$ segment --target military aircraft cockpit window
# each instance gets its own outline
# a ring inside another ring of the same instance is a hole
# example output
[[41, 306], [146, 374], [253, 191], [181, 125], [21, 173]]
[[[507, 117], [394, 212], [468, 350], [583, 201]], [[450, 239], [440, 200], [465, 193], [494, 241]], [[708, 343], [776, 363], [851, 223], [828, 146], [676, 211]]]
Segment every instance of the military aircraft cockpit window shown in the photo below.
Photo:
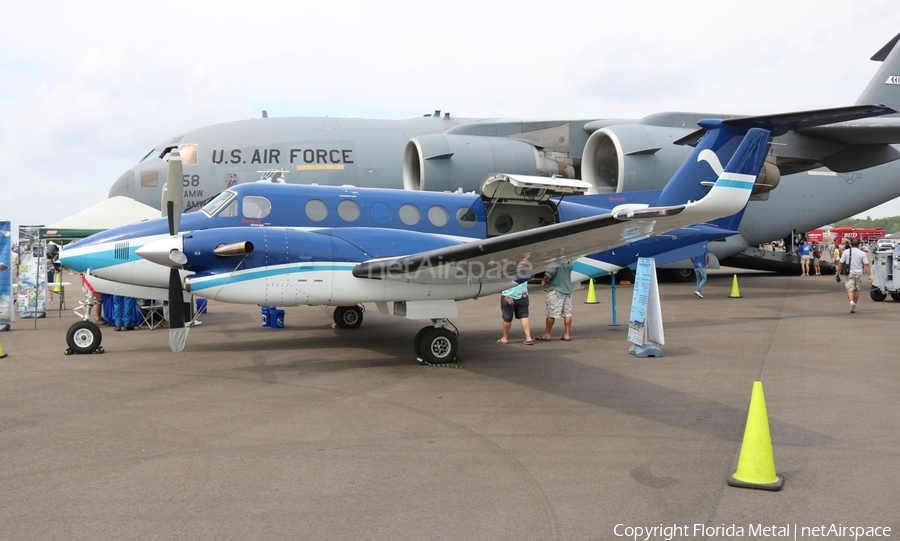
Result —
[[220, 193], [211, 200], [205, 205], [201, 209], [204, 213], [211, 217], [228, 202], [231, 198], [235, 196], [234, 192], [227, 190]]
[[399, 210], [399, 217], [404, 224], [412, 226], [418, 223], [421, 218], [421, 212], [414, 204], [403, 204]]
[[357, 202], [346, 198], [338, 204], [338, 214], [344, 221], [352, 222], [360, 218], [361, 212], [360, 208]]
[[464, 227], [469, 228], [473, 227], [477, 223], [477, 218], [475, 212], [472, 208], [468, 207], [460, 207], [456, 213], [456, 217], [457, 221], [460, 225]]
[[448, 223], [449, 219], [449, 213], [445, 208], [441, 206], [436, 205], [429, 208], [428, 215], [429, 220], [435, 227], [442, 227]]
[[316, 199], [310, 199], [305, 206], [305, 211], [308, 218], [313, 221], [318, 222], [324, 220], [328, 214], [328, 207], [322, 200]]
[[270, 201], [266, 198], [258, 196], [245, 196], [242, 201], [242, 213], [244, 217], [257, 219], [267, 217], [271, 211], [272, 206]]
[[198, 163], [197, 148], [197, 144], [184, 144], [179, 147], [179, 153], [181, 157], [183, 165], [195, 165]]
[[138, 161], [140, 163], [146, 160], [157, 153], [157, 150], [158, 149], [154, 148]]

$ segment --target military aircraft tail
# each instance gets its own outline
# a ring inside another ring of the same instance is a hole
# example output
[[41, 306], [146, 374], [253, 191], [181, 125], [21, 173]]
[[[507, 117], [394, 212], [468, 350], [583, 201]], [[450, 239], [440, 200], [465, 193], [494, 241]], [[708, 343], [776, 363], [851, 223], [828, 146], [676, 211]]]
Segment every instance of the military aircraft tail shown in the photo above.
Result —
[[900, 47], [896, 47], [900, 39], [900, 34], [898, 34], [872, 56], [870, 60], [882, 62], [880, 67], [856, 102], [858, 104], [872, 104], [877, 103], [886, 105], [900, 111]]

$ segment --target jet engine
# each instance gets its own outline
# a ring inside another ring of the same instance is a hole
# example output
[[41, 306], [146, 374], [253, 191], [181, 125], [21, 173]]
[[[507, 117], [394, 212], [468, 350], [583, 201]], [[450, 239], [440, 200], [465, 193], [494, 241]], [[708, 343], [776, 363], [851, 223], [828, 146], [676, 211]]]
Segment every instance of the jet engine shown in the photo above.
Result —
[[[585, 145], [581, 164], [582, 180], [592, 185], [588, 193], [599, 193], [662, 189], [683, 161], [692, 151], [692, 146], [672, 144], [680, 139], [696, 131], [696, 127], [686, 128], [665, 127], [634, 123], [603, 127], [593, 132]], [[780, 171], [774, 164], [766, 162], [757, 179], [752, 195], [756, 199], [764, 200], [780, 179]], [[711, 169], [709, 182], [715, 181], [716, 176]]]
[[529, 175], [549, 177], [555, 175], [567, 178], [575, 178], [575, 171], [572, 165], [545, 155], [539, 147], [526, 141], [502, 137], [440, 134], [422, 136], [411, 139], [405, 147], [403, 163], [403, 186], [407, 190], [448, 191], [478, 191], [485, 176], [496, 173]]

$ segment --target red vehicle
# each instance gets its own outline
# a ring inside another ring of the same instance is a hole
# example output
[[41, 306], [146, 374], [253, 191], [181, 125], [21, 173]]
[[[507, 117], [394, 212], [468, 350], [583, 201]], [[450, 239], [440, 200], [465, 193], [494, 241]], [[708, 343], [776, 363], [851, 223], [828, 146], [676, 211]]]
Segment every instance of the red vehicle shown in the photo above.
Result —
[[874, 243], [876, 241], [885, 237], [887, 232], [882, 228], [864, 228], [842, 227], [832, 228], [832, 234], [836, 244], [842, 244], [857, 238], [862, 242]]

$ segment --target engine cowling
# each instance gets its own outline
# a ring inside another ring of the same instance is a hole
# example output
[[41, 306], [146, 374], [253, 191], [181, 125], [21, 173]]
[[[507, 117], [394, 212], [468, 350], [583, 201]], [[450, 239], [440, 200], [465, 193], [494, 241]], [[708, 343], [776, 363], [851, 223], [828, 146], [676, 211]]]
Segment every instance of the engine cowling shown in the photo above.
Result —
[[546, 176], [558, 175], [567, 178], [575, 178], [575, 171], [571, 165], [546, 156], [536, 146], [525, 141], [501, 137], [437, 134], [412, 138], [405, 147], [403, 163], [403, 186], [407, 190], [454, 191], [460, 188], [464, 191], [478, 191], [484, 178], [494, 173]]
[[[662, 189], [693, 149], [691, 146], [672, 144], [677, 140], [697, 130], [695, 129], [665, 127], [634, 123], [604, 127], [592, 133], [585, 146], [582, 161], [582, 179], [593, 186], [588, 193], [598, 193]], [[780, 171], [774, 164], [766, 162], [757, 179], [751, 196], [759, 200], [766, 200], [769, 192], [776, 187], [780, 179]]]
[[689, 146], [674, 145], [673, 142], [696, 130], [696, 128], [685, 129], [638, 124], [624, 124], [601, 128], [591, 134], [585, 146], [582, 159], [582, 179], [593, 186], [589, 193], [598, 193], [661, 189], [668, 181], [677, 168], [692, 150]]

